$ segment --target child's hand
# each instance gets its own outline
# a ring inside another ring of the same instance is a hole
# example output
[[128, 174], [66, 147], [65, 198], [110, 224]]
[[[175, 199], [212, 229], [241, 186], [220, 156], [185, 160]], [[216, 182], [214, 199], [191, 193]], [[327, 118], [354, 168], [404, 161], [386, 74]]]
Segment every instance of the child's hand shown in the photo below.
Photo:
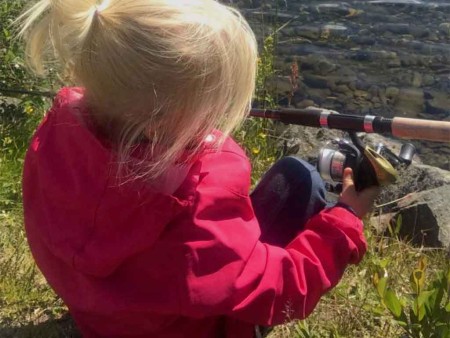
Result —
[[343, 188], [338, 201], [342, 203], [347, 205], [353, 209], [358, 217], [361, 218], [372, 209], [375, 198], [377, 197], [380, 191], [380, 188], [375, 186], [370, 187], [358, 192], [355, 189], [352, 170], [351, 168], [345, 168], [343, 178]]

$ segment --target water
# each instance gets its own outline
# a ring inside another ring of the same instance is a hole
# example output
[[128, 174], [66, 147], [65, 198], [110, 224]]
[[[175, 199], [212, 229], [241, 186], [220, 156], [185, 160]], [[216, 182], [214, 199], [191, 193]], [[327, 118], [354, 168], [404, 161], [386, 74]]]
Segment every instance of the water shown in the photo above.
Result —
[[[301, 82], [292, 102], [294, 106], [301, 108], [312, 103], [321, 107], [334, 109], [344, 113], [379, 115], [389, 117], [397, 116], [450, 121], [450, 1], [393, 0], [351, 1], [331, 1], [283, 0], [278, 1], [244, 0], [237, 3], [260, 38], [266, 33], [269, 25], [279, 26], [288, 23], [278, 34], [277, 55], [277, 66], [281, 75], [273, 81], [281, 96], [280, 104], [286, 103], [283, 94], [291, 90], [288, 78], [292, 62], [297, 61], [300, 67]], [[427, 163], [450, 170], [450, 146], [445, 144], [416, 142], [423, 160]]]

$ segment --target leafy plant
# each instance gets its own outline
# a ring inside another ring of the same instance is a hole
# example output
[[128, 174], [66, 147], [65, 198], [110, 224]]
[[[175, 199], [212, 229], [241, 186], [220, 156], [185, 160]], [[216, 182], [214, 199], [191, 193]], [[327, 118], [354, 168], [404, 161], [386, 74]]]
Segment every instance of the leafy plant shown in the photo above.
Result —
[[398, 296], [396, 292], [388, 286], [388, 277], [386, 269], [386, 264], [380, 264], [377, 271], [372, 278], [381, 302], [381, 303], [390, 313], [396, 323], [404, 329], [405, 333], [408, 337], [421, 338], [450, 338], [450, 268], [438, 272], [436, 277], [432, 281], [427, 284], [426, 279], [426, 273], [427, 261], [425, 257], [421, 257], [416, 268], [412, 272], [410, 276], [410, 286], [411, 292], [404, 297]]

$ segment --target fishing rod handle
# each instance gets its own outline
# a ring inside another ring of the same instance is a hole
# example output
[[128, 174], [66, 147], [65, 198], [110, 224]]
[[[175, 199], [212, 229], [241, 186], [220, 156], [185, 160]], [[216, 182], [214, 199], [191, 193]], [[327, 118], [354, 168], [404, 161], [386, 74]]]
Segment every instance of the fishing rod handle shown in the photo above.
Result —
[[395, 117], [392, 121], [392, 135], [396, 137], [407, 139], [412, 139], [433, 141], [442, 142], [450, 142], [450, 121], [442, 121], [426, 120], [407, 118]]

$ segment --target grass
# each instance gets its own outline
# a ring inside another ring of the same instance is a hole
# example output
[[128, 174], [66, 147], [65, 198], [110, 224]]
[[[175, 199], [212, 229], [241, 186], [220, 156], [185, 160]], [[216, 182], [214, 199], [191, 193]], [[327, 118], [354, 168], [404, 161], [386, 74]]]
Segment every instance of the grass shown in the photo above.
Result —
[[[50, 102], [44, 98], [16, 95], [13, 99], [0, 96], [0, 337], [35, 338], [78, 337], [77, 333], [64, 305], [47, 285], [44, 279], [35, 266], [27, 245], [23, 227], [20, 183], [23, 160], [29, 138]], [[415, 248], [395, 238], [377, 235], [368, 224], [365, 229], [370, 249], [360, 265], [350, 267], [339, 285], [323, 298], [313, 314], [306, 321], [294, 321], [274, 329], [270, 337], [302, 338], [311, 337], [400, 337], [404, 332], [381, 303], [372, 284], [373, 275], [380, 265], [386, 266], [389, 276], [389, 282], [398, 294], [408, 296], [409, 276], [420, 257], [427, 256], [429, 263], [428, 278], [450, 264], [444, 251]], [[30, 90], [53, 89], [55, 82], [51, 77], [44, 80], [35, 79], [26, 74], [20, 47], [13, 39], [9, 24], [23, 6], [24, 1], [0, 0], [0, 87], [23, 88]], [[281, 154], [278, 140], [273, 133], [273, 121], [249, 119], [234, 136], [242, 143], [253, 161], [253, 184]], [[264, 86], [265, 80], [274, 73], [273, 64], [273, 44], [264, 47], [260, 62], [263, 66], [258, 79], [259, 87]], [[260, 105], [271, 106], [275, 100], [262, 89], [257, 95]]]

